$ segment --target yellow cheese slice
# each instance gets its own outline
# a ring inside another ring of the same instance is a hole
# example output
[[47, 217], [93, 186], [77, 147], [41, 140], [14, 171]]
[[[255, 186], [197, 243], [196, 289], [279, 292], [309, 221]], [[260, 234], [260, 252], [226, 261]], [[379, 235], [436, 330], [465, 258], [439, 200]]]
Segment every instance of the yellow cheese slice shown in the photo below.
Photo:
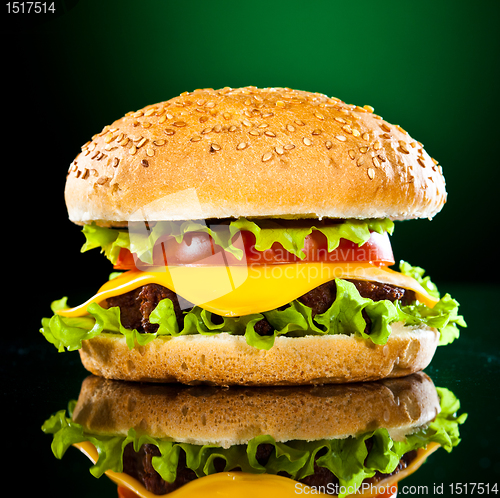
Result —
[[[240, 498], [255, 498], [255, 496], [272, 496], [276, 498], [291, 498], [300, 494], [324, 494], [314, 489], [288, 478], [275, 475], [263, 474], [256, 475], [240, 472], [221, 472], [193, 480], [174, 491], [165, 495], [160, 495], [164, 498], [185, 498], [202, 496], [206, 498], [228, 498], [236, 496]], [[382, 488], [391, 489], [397, 488], [397, 482], [414, 472], [424, 463], [428, 456], [439, 448], [439, 444], [431, 443], [426, 447], [417, 450], [417, 455], [407, 468], [379, 482], [371, 487], [367, 488], [365, 492], [349, 496], [364, 498], [374, 498]], [[159, 498], [161, 497], [150, 492], [137, 480], [129, 475], [108, 470], [104, 473], [119, 486], [126, 488], [133, 492], [140, 498]], [[97, 449], [88, 441], [74, 444], [96, 464], [98, 457]]]
[[337, 278], [373, 281], [390, 284], [415, 291], [418, 300], [432, 308], [436, 302], [415, 279], [384, 267], [379, 267], [366, 263], [291, 263], [279, 265], [231, 266], [203, 266], [155, 267], [155, 271], [130, 270], [105, 283], [93, 297], [79, 306], [71, 309], [59, 311], [60, 315], [68, 317], [83, 316], [88, 305], [93, 302], [100, 303], [111, 297], [123, 294], [146, 284], [159, 284], [175, 292], [190, 303], [222, 316], [241, 316], [268, 311], [286, 304], [324, 283]]

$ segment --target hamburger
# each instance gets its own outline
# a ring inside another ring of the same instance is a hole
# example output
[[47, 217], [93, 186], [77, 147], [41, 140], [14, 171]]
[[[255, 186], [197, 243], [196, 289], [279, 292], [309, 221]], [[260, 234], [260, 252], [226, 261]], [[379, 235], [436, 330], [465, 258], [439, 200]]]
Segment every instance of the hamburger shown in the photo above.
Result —
[[402, 261], [398, 271], [390, 268], [395, 262], [389, 239], [395, 220], [433, 217], [447, 200], [442, 168], [406, 131], [381, 119], [370, 106], [359, 107], [319, 94], [280, 88], [199, 89], [125, 115], [91, 138], [70, 165], [64, 192], [70, 220], [83, 228], [85, 242], [82, 251], [100, 249], [117, 270], [86, 302], [69, 307], [66, 298], [52, 302], [53, 317], [43, 319], [41, 332], [59, 351], [79, 350], [84, 367], [93, 373], [112, 379], [160, 382], [259, 385], [306, 384], [353, 382], [407, 375], [427, 367], [438, 345], [453, 342], [465, 322], [458, 312], [458, 303], [447, 294], [442, 296], [423, 269]]
[[440, 446], [449, 451], [460, 442], [459, 425], [465, 421], [466, 414], [455, 415], [461, 405], [450, 390], [437, 388], [426, 374], [420, 372], [407, 377], [364, 383], [315, 386], [233, 387], [207, 386], [157, 385], [117, 381], [91, 376], [84, 380], [77, 402], [71, 402], [68, 411], [61, 410], [46, 421], [41, 429], [53, 436], [52, 451], [60, 459], [72, 444], [94, 460], [90, 471], [96, 478], [105, 474], [118, 484], [120, 497], [187, 496], [254, 496], [258, 493], [279, 496], [325, 493], [336, 496], [394, 496], [399, 481], [416, 470]]

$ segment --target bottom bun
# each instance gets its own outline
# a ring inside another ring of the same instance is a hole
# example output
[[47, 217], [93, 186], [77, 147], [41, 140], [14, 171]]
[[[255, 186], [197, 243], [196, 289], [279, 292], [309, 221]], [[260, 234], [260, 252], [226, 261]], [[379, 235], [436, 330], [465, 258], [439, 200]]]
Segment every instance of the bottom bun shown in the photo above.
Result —
[[281, 336], [276, 338], [274, 345], [270, 350], [260, 350], [248, 345], [244, 337], [222, 333], [215, 335], [189, 335], [177, 337], [160, 337], [145, 345], [129, 349], [123, 336], [116, 334], [104, 333], [83, 343], [80, 354], [83, 365], [91, 373], [111, 379], [152, 382], [180, 382], [186, 384], [240, 385], [287, 385], [337, 383], [379, 380], [383, 378], [404, 376], [424, 369], [430, 362], [437, 347], [439, 335], [437, 329], [426, 327], [406, 327], [400, 322], [392, 324], [392, 332], [386, 345], [376, 345], [368, 340], [346, 335], [309, 336], [296, 338]]

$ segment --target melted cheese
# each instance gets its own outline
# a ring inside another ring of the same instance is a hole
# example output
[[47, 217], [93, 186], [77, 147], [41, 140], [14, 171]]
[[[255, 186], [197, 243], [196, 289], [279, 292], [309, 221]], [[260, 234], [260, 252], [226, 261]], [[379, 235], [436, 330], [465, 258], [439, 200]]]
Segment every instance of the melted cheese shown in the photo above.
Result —
[[324, 283], [337, 278], [365, 280], [390, 284], [415, 291], [418, 300], [432, 307], [436, 302], [415, 279], [387, 268], [361, 263], [292, 263], [279, 265], [239, 266], [210, 266], [194, 267], [186, 266], [157, 268], [158, 271], [147, 271], [131, 270], [104, 284], [94, 296], [80, 306], [59, 312], [63, 316], [71, 317], [84, 315], [89, 304], [94, 302], [101, 303], [111, 297], [123, 294], [146, 284], [159, 284], [175, 292], [189, 302], [216, 314], [224, 316], [242, 316], [271, 310], [286, 304]]
[[[272, 496], [276, 498], [289, 498], [296, 497], [301, 489], [303, 495], [316, 494], [323, 494], [291, 479], [279, 476], [266, 474], [251, 474], [240, 472], [221, 472], [193, 480], [174, 491], [165, 495], [160, 495], [164, 498], [187, 498], [192, 497], [217, 498], [238, 496], [240, 498], [255, 498], [255, 496]], [[428, 456], [440, 446], [435, 443], [430, 443], [426, 449], [418, 449], [416, 457], [407, 468], [377, 483], [372, 489], [378, 489], [396, 486], [397, 482], [414, 472], [424, 463]], [[105, 474], [119, 486], [131, 491], [139, 498], [159, 498], [161, 497], [150, 492], [138, 481], [129, 475], [108, 470]], [[97, 449], [89, 442], [82, 442], [74, 445], [84, 453], [95, 463], [98, 458]], [[361, 498], [373, 498], [377, 496], [368, 490], [364, 493], [359, 493], [349, 496]], [[331, 494], [327, 496], [337, 496]]]

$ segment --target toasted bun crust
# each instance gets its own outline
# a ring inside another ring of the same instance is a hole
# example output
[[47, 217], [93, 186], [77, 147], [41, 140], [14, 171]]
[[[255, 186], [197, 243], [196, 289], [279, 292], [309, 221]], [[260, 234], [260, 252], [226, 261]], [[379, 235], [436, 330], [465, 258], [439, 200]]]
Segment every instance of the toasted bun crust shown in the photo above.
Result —
[[78, 225], [96, 221], [100, 225], [121, 226], [132, 220], [177, 220], [240, 217], [307, 217], [408, 219], [434, 216], [442, 207], [446, 199], [445, 183], [441, 168], [407, 132], [375, 115], [371, 106], [357, 107], [321, 94], [278, 88], [259, 89], [249, 87], [240, 89], [198, 90], [128, 114], [105, 128], [82, 147], [82, 151], [70, 165], [65, 194], [70, 219]]
[[215, 444], [224, 448], [236, 444], [245, 444], [253, 438], [262, 435], [271, 435], [278, 443], [296, 439], [302, 440], [339, 439], [362, 434], [380, 427], [386, 427], [394, 440], [401, 440], [435, 418], [439, 410], [439, 399], [431, 378], [420, 372], [411, 376], [370, 383], [298, 387], [291, 390], [286, 387], [264, 387], [257, 390], [239, 387], [225, 388], [211, 388], [181, 387], [177, 385], [148, 385], [109, 380], [93, 376], [84, 380], [72, 418], [92, 433], [114, 435], [126, 435], [131, 427], [148, 436], [195, 444]]
[[404, 376], [424, 369], [430, 362], [437, 346], [438, 330], [427, 327], [405, 327], [399, 322], [392, 325], [392, 332], [386, 345], [380, 346], [354, 336], [340, 335], [293, 337], [277, 337], [274, 346], [268, 351], [257, 349], [247, 344], [244, 337], [221, 333], [213, 336], [193, 335], [157, 338], [146, 345], [129, 349], [123, 336], [105, 333], [83, 342], [79, 351], [84, 367], [92, 373], [109, 379], [156, 382], [180, 382], [186, 384], [241, 385], [292, 385], [354, 382]]

